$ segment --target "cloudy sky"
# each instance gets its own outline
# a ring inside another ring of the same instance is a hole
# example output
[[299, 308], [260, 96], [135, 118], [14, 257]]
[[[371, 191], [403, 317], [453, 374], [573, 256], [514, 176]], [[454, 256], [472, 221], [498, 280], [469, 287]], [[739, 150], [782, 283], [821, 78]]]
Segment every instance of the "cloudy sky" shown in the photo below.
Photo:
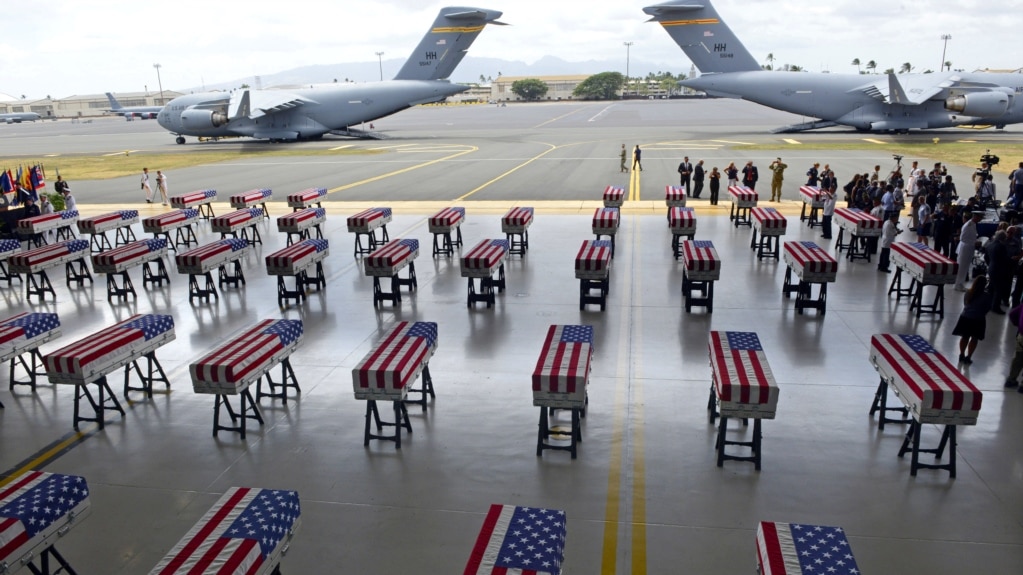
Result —
[[[7, 12], [0, 42], [0, 92], [33, 98], [79, 94], [157, 90], [157, 62], [164, 89], [179, 89], [273, 73], [302, 65], [376, 61], [375, 52], [384, 51], [384, 77], [392, 76], [426, 31], [441, 7], [455, 3], [415, 0], [291, 0], [287, 2], [180, 0], [147, 3], [106, 0], [23, 0]], [[714, 0], [719, 13], [760, 61], [772, 52], [777, 64], [798, 64], [811, 71], [853, 72], [852, 59], [875, 60], [880, 70], [909, 62], [920, 71], [939, 68], [944, 34], [951, 34], [946, 58], [958, 69], [1023, 67], [1019, 46], [1022, 0], [1004, 0], [996, 4], [974, 0], [829, 0], [823, 3], [798, 0]], [[469, 54], [531, 63], [547, 54], [571, 61], [625, 58], [624, 41], [632, 41], [632, 58], [687, 72], [690, 63], [659, 26], [646, 23], [642, 8], [657, 2], [629, 0], [488, 0], [474, 5], [503, 11], [508, 27], [490, 27], [480, 35]]]

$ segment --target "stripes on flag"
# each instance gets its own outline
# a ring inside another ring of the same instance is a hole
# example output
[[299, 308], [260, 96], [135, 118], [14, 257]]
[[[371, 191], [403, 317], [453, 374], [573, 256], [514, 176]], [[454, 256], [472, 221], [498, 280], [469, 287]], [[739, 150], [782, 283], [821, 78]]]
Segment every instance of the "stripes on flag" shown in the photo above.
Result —
[[740, 185], [728, 186], [728, 192], [737, 207], [755, 207], [758, 200], [758, 193], [748, 187]]
[[593, 334], [593, 327], [588, 325], [550, 325], [531, 379], [533, 392], [576, 395], [585, 397], [585, 389], [588, 379], [592, 354]]
[[328, 253], [329, 245], [328, 240], [324, 239], [309, 238], [293, 244], [269, 255], [265, 259], [268, 274], [275, 275], [293, 275], [325, 257]]
[[194, 206], [210, 203], [216, 199], [217, 193], [215, 189], [204, 189], [195, 191], [180, 195], [170, 197], [169, 201], [172, 207], [177, 208], [187, 208]]
[[241, 256], [238, 252], [246, 250], [249, 246], [248, 240], [238, 238], [225, 238], [176, 255], [175, 260], [179, 273], [200, 274], [216, 268]]
[[683, 263], [689, 278], [698, 281], [715, 280], [720, 279], [721, 261], [712, 242], [705, 240], [687, 240], [682, 243], [682, 253]]
[[431, 233], [442, 233], [450, 231], [461, 224], [465, 218], [465, 209], [462, 207], [449, 207], [441, 210], [428, 219], [428, 228]]
[[612, 233], [619, 228], [619, 210], [612, 208], [604, 207], [606, 208], [597, 208], [592, 219], [592, 229], [595, 234], [605, 234]]
[[89, 241], [80, 239], [76, 239], [48, 245], [31, 250], [11, 255], [8, 259], [8, 264], [12, 272], [23, 273], [36, 273], [40, 270], [82, 258], [89, 247]]
[[685, 187], [668, 185], [665, 189], [665, 202], [670, 207], [680, 207], [685, 205], [686, 200]]
[[33, 340], [43, 335], [47, 341], [52, 336], [59, 334], [60, 322], [58, 315], [54, 313], [23, 312], [0, 321], [0, 361], [3, 361], [20, 353], [34, 344]]
[[433, 322], [413, 322], [403, 321], [397, 323], [386, 331], [382, 337], [352, 371], [354, 392], [357, 399], [390, 398], [399, 398], [406, 396], [408, 388], [425, 366], [436, 349], [438, 338], [437, 324]]
[[[62, 383], [88, 383], [90, 375], [105, 371], [110, 365], [118, 366], [123, 365], [133, 358], [139, 350], [153, 349], [174, 336], [174, 326], [173, 317], [169, 315], [145, 314], [137, 314], [121, 322], [103, 329], [45, 356], [46, 371], [50, 381]], [[148, 345], [151, 340], [157, 345]]]
[[87, 234], [100, 234], [110, 230], [128, 226], [138, 222], [138, 210], [120, 210], [93, 217], [78, 220], [77, 225], [80, 233]]
[[484, 270], [488, 272], [488, 275], [501, 264], [507, 255], [509, 248], [507, 240], [499, 239], [484, 239], [471, 249], [462, 255], [461, 260], [462, 275], [465, 276], [466, 270]]
[[958, 270], [958, 263], [921, 243], [915, 242], [896, 242], [891, 245], [891, 259], [898, 266], [905, 269], [912, 276], [925, 283], [954, 283]]
[[787, 221], [785, 217], [774, 208], [768, 207], [758, 207], [751, 210], [751, 214], [753, 218], [753, 224], [756, 229], [760, 230], [763, 235], [784, 235], [787, 225]]
[[197, 209], [193, 208], [176, 209], [159, 215], [146, 218], [142, 220], [143, 229], [145, 233], [151, 233], [155, 234], [162, 233], [188, 225], [199, 219], [199, 213]]
[[610, 265], [611, 259], [611, 242], [608, 240], [584, 240], [577, 254], [575, 260], [575, 270], [577, 279], [582, 274], [588, 278], [592, 276], [594, 272], [602, 272], [598, 275], [604, 276]]
[[858, 236], [880, 236], [884, 221], [859, 208], [839, 208], [834, 211], [834, 217], [837, 224], [844, 229]]
[[826, 196], [826, 195], [819, 187], [813, 186], [804, 186], [799, 187], [799, 193], [803, 202], [817, 208], [823, 208]]
[[117, 272], [137, 264], [159, 258], [167, 252], [168, 242], [163, 238], [151, 238], [130, 243], [116, 248], [92, 255], [92, 261], [96, 272], [103, 273], [110, 273]]
[[757, 558], [761, 575], [803, 575], [807, 574], [838, 575], [859, 575], [860, 573], [843, 529], [838, 527], [768, 522], [760, 522], [757, 532]]
[[487, 514], [465, 569], [462, 575], [560, 575], [564, 556], [564, 550], [567, 533], [566, 515], [564, 511], [559, 510], [492, 504]]
[[784, 242], [784, 258], [787, 264], [797, 275], [802, 281], [831, 282], [836, 281], [838, 266], [838, 262], [826, 251], [812, 241]]
[[36, 538], [56, 538], [59, 529], [70, 521], [69, 514], [83, 515], [89, 506], [87, 481], [82, 477], [37, 471], [28, 471], [0, 489], [0, 567], [20, 567], [23, 556], [30, 553], [42, 540]]
[[249, 208], [252, 204], [258, 204], [268, 202], [272, 197], [272, 189], [268, 188], [250, 190], [242, 193], [230, 196], [229, 201], [231, 206], [237, 209]]
[[266, 319], [227, 339], [227, 342], [189, 366], [194, 389], [204, 393], [210, 388], [225, 391], [235, 391], [256, 380], [290, 354], [300, 341], [304, 328], [301, 320]]
[[763, 414], [759, 416], [773, 419], [778, 397], [778, 388], [756, 332], [711, 331], [709, 337], [709, 352], [716, 394], [721, 404], [722, 414], [730, 416], [729, 411], [740, 405], [755, 405], [757, 410]]
[[376, 207], [364, 210], [348, 218], [347, 223], [348, 231], [352, 233], [368, 233], [382, 226], [391, 221], [392, 213], [391, 208], [383, 207]]
[[368, 274], [370, 268], [394, 268], [399, 266], [403, 267], [410, 261], [418, 255], [419, 247], [418, 239], [410, 238], [398, 240], [393, 240], [368, 255], [365, 260], [366, 269]]
[[285, 233], [299, 233], [306, 229], [313, 227], [325, 221], [326, 212], [324, 208], [307, 208], [279, 217], [277, 220], [278, 231]]

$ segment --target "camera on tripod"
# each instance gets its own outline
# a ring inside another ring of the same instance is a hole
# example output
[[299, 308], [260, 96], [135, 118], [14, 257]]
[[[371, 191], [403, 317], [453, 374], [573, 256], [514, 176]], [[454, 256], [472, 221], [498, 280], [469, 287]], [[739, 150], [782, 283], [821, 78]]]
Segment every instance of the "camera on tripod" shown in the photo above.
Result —
[[893, 159], [897, 162], [901, 162], [904, 156], [900, 155], [893, 154]]
[[998, 156], [990, 154], [990, 149], [985, 154], [981, 156], [980, 161], [987, 164], [989, 166], [993, 166], [998, 164], [1000, 160]]

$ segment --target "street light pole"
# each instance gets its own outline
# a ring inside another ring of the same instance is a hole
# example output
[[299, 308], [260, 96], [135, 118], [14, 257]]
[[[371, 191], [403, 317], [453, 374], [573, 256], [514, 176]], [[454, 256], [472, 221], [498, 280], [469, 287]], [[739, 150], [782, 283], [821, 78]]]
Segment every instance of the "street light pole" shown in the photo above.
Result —
[[946, 53], [947, 43], [951, 38], [951, 34], [944, 34], [940, 37], [944, 42], [942, 57], [941, 64], [938, 71], [945, 67], [945, 57]]
[[376, 52], [374, 53], [378, 56], [378, 60], [380, 72], [380, 78], [381, 82], [383, 80], [382, 71], [382, 55], [385, 53], [381, 51], [382, 52]]
[[158, 75], [158, 80], [160, 92], [160, 105], [163, 105], [164, 100], [163, 98], [162, 81], [160, 76], [160, 72], [161, 64], [157, 63], [154, 63], [153, 66], [156, 70]]
[[[631, 46], [635, 43], [631, 41], [623, 42], [627, 49], [627, 63], [626, 74], [625, 81], [626, 79], [625, 89], [627, 93], [629, 86], [629, 76], [630, 72], [629, 68], [630, 62], [630, 52]], [[624, 92], [623, 95], [624, 98]]]

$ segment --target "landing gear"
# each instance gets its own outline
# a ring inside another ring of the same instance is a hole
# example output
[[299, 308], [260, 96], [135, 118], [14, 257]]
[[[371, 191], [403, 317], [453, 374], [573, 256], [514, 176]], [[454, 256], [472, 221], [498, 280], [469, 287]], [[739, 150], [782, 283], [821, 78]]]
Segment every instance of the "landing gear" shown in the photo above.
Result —
[[177, 137], [175, 140], [176, 143], [180, 145], [185, 144], [186, 139], [182, 136], [177, 136]]

